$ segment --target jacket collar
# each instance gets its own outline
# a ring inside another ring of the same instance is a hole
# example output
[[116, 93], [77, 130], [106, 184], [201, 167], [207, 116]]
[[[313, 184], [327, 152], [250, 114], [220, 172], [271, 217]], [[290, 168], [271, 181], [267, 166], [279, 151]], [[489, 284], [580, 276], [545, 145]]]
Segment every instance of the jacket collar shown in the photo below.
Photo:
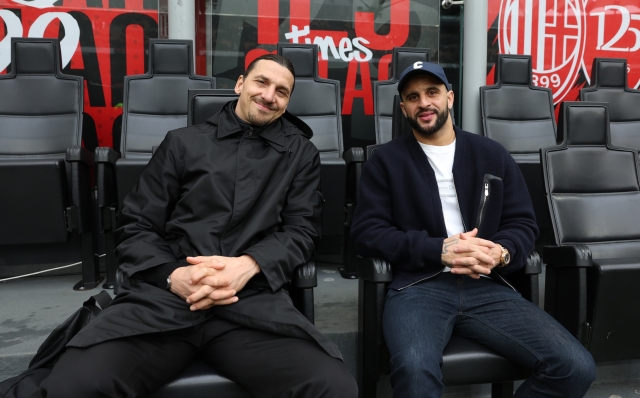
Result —
[[[271, 144], [275, 148], [284, 150], [285, 143], [284, 136], [292, 134], [301, 134], [310, 139], [313, 134], [308, 125], [298, 118], [285, 111], [282, 117], [267, 126], [261, 131], [260, 136]], [[217, 133], [217, 138], [223, 138], [233, 134], [242, 132], [242, 128], [234, 116], [237, 100], [233, 100], [224, 105], [222, 109], [206, 121], [209, 123], [218, 126]]]

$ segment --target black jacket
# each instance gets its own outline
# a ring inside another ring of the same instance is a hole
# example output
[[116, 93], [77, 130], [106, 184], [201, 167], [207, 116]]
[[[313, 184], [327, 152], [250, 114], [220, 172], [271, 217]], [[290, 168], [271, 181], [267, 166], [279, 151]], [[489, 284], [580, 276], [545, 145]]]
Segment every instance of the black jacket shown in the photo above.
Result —
[[[393, 265], [394, 278], [389, 288], [400, 289], [438, 274], [444, 267], [441, 261], [443, 242], [447, 235], [436, 178], [428, 159], [413, 134], [406, 134], [380, 147], [363, 166], [360, 184], [359, 202], [355, 212], [350, 234], [357, 245], [360, 254], [371, 257], [382, 257]], [[503, 282], [499, 274], [512, 272], [524, 266], [533, 247], [538, 231], [531, 201], [524, 179], [511, 155], [498, 143], [487, 138], [466, 132], [454, 126], [456, 137], [456, 148], [452, 172], [464, 227], [468, 232], [476, 227], [485, 174], [490, 174], [503, 179], [487, 212], [480, 237], [500, 244], [508, 249], [512, 258], [508, 267], [494, 270], [490, 275]]]
[[[320, 166], [318, 151], [309, 139], [312, 135], [310, 128], [300, 120], [288, 113], [261, 131], [242, 126], [234, 116], [235, 102], [231, 102], [205, 123], [169, 132], [145, 169], [136, 185], [124, 200], [117, 231], [117, 254], [120, 268], [127, 277], [113, 303], [71, 341], [69, 345], [82, 347], [118, 337], [180, 329], [194, 325], [212, 316], [219, 316], [253, 328], [317, 341], [332, 357], [341, 358], [338, 348], [294, 308], [288, 295], [282, 288], [291, 279], [293, 270], [311, 257], [319, 237], [322, 198], [319, 192]], [[186, 256], [211, 255], [236, 256], [249, 253], [262, 269], [238, 295], [240, 300], [233, 304], [192, 312], [184, 300], [144, 279], [145, 271], [172, 263], [186, 264]]]

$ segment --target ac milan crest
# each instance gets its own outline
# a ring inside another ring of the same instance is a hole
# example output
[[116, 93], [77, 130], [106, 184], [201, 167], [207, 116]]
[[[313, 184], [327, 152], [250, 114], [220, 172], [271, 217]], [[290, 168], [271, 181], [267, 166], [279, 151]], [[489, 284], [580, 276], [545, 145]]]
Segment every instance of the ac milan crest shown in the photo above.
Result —
[[586, 43], [586, 14], [582, 0], [502, 0], [500, 9], [499, 32], [499, 52], [505, 54], [523, 54], [532, 56], [533, 76], [533, 83], [542, 87], [552, 88], [555, 103], [561, 102], [572, 89], [580, 72]]

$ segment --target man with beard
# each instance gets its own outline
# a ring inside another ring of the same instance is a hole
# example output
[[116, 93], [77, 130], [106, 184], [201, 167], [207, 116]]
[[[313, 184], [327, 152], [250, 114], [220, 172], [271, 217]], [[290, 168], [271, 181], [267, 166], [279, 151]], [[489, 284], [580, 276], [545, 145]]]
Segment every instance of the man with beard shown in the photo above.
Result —
[[[363, 256], [384, 258], [393, 265], [393, 278], [386, 295], [383, 317], [383, 333], [390, 354], [391, 378], [395, 397], [440, 397], [444, 389], [441, 372], [442, 352], [453, 333], [477, 341], [507, 358], [533, 369], [533, 375], [518, 388], [515, 397], [583, 397], [595, 377], [595, 365], [592, 357], [569, 332], [550, 316], [517, 293], [502, 276], [524, 266], [538, 232], [530, 199], [523, 177], [511, 156], [501, 145], [487, 138], [464, 131], [453, 125], [449, 112], [455, 96], [440, 65], [418, 61], [402, 73], [398, 85], [403, 113], [412, 127], [413, 134], [404, 135], [379, 148], [363, 166], [359, 200], [350, 233]], [[483, 222], [479, 235], [479, 218]]]
[[310, 140], [312, 132], [304, 122], [285, 111], [294, 88], [294, 70], [290, 60], [271, 53], [253, 60], [234, 88], [240, 99], [227, 104], [203, 124], [169, 132], [123, 204], [117, 231], [117, 258], [125, 279], [115, 300], [74, 337], [37, 395], [49, 398], [96, 397], [145, 397], [179, 375], [196, 357], [246, 389], [255, 397], [357, 397], [357, 385], [341, 360], [340, 350], [295, 309], [284, 287], [291, 279], [294, 268], [310, 259], [319, 238], [322, 198], [319, 192], [320, 164], [318, 151]]

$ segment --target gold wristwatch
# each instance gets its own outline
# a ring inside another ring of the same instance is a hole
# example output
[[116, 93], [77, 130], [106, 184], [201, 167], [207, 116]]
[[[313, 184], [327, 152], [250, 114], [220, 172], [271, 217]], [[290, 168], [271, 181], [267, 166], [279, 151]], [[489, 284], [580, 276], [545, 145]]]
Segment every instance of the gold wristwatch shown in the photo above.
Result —
[[500, 263], [496, 266], [501, 268], [506, 266], [510, 263], [511, 257], [509, 251], [504, 246], [500, 245], [501, 253], [500, 259]]

